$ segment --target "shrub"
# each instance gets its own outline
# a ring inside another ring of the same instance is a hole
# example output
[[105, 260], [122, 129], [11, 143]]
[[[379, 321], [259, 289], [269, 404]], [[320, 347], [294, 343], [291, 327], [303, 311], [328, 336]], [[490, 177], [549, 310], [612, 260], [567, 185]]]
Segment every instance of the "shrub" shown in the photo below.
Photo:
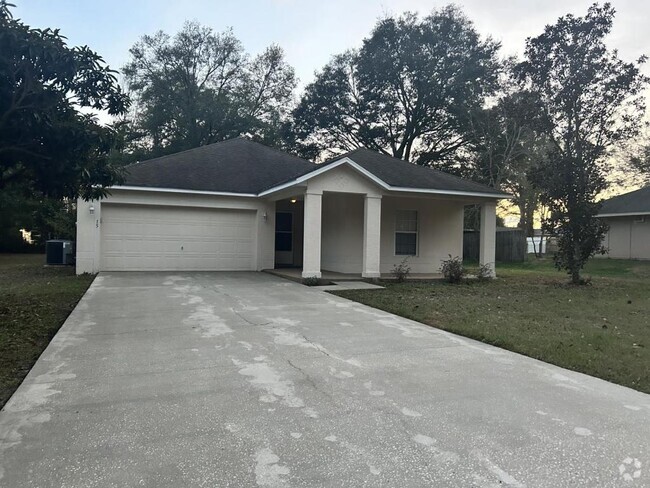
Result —
[[394, 265], [391, 271], [391, 275], [395, 277], [396, 281], [400, 283], [405, 281], [408, 277], [410, 273], [411, 269], [408, 263], [408, 257], [406, 257], [398, 264]]
[[493, 267], [489, 262], [484, 264], [480, 264], [477, 274], [478, 281], [488, 281], [494, 278], [493, 271]]
[[306, 277], [302, 279], [302, 283], [307, 286], [318, 286], [321, 282], [321, 281], [318, 277], [314, 276], [310, 277]]
[[450, 254], [448, 260], [442, 260], [442, 264], [440, 269], [446, 281], [450, 283], [460, 283], [465, 275], [466, 272], [463, 266], [462, 260], [459, 256], [453, 257]]

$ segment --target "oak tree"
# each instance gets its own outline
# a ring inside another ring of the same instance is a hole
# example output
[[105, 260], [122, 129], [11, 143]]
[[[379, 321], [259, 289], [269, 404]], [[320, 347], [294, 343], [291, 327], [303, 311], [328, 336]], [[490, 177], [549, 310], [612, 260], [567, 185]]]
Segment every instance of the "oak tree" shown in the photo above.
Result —
[[459, 149], [468, 143], [468, 113], [483, 105], [485, 98], [494, 92], [501, 67], [497, 55], [499, 44], [491, 39], [482, 39], [471, 22], [457, 7], [449, 6], [422, 18], [410, 13], [380, 20], [360, 48], [335, 56], [316, 76], [315, 81], [308, 85], [298, 106], [294, 112], [295, 128], [299, 149], [307, 156], [325, 155], [327, 150], [339, 152], [362, 146], [402, 159], [428, 165], [450, 162]]

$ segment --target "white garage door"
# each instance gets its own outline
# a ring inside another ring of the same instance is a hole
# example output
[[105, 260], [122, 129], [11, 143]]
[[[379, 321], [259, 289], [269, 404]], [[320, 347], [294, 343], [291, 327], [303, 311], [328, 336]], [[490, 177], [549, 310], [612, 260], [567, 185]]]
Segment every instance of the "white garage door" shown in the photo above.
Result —
[[113, 205], [107, 204], [102, 206], [101, 223], [101, 269], [106, 271], [191, 270], [254, 270], [254, 229], [255, 211], [128, 205]]

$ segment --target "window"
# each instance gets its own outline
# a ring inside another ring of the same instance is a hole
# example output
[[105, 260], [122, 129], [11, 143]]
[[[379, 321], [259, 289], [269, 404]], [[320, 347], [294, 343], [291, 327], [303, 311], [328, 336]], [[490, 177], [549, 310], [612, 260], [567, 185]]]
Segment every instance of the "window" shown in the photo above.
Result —
[[396, 215], [395, 238], [395, 255], [415, 256], [417, 253], [418, 216], [417, 211], [416, 210], [398, 210]]
[[292, 251], [293, 234], [292, 230], [293, 226], [293, 214], [286, 212], [276, 212], [275, 239], [275, 251]]

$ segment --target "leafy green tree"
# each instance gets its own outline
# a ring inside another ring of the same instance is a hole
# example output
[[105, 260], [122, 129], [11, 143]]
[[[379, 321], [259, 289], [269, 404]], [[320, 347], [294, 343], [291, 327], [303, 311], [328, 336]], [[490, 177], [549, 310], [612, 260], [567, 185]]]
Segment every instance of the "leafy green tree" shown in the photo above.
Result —
[[253, 134], [258, 129], [262, 130], [258, 135], [272, 135], [287, 119], [292, 103], [293, 92], [297, 84], [297, 79], [293, 69], [285, 62], [283, 49], [277, 45], [271, 45], [249, 63], [243, 80], [243, 102], [246, 110], [245, 117], [250, 123]]
[[570, 274], [573, 283], [581, 283], [580, 272], [589, 258], [602, 250], [602, 240], [607, 227], [596, 217], [600, 207], [596, 200], [600, 192], [606, 188], [607, 157], [611, 149], [638, 134], [645, 108], [642, 90], [647, 86], [648, 79], [640, 73], [639, 68], [645, 57], [635, 62], [623, 62], [615, 50], [607, 49], [604, 40], [611, 30], [615, 12], [611, 4], [592, 5], [584, 17], [569, 15], [559, 18], [555, 24], [547, 26], [541, 35], [527, 40], [524, 60], [517, 68], [519, 79], [524, 87], [538, 96], [543, 108], [544, 133], [552, 145], [550, 157], [535, 171], [534, 178], [541, 192], [541, 201], [549, 210], [549, 216], [544, 222], [544, 228], [549, 233], [558, 236], [558, 251], [555, 257], [556, 266]]
[[130, 49], [131, 59], [124, 69], [126, 80], [135, 100], [135, 108], [130, 126], [131, 134], [129, 146], [133, 154], [148, 153], [149, 157], [187, 149], [237, 136], [245, 133], [262, 140], [275, 138], [290, 109], [293, 91], [297, 83], [293, 69], [285, 62], [283, 50], [274, 44], [252, 60], [245, 52], [241, 43], [230, 30], [218, 33], [196, 22], [186, 22], [182, 30], [172, 37], [161, 31], [151, 36], [146, 34]]
[[31, 197], [74, 198], [78, 196], [94, 198], [105, 194], [104, 188], [120, 181], [120, 170], [110, 163], [108, 156], [114, 142], [114, 134], [111, 129], [98, 124], [92, 115], [81, 113], [82, 109], [103, 110], [115, 116], [124, 113], [128, 105], [128, 98], [120, 89], [113, 71], [107, 67], [100, 56], [87, 47], [68, 47], [58, 30], [32, 28], [13, 18], [9, 8], [14, 6], [0, 0], [0, 192], [10, 187]]
[[539, 192], [531, 178], [533, 171], [548, 158], [550, 146], [542, 128], [543, 114], [542, 107], [536, 95], [530, 92], [522, 91], [510, 87], [509, 91], [503, 95], [490, 106], [470, 114], [470, 123], [471, 127], [468, 153], [459, 169], [462, 176], [466, 176], [490, 186], [504, 190], [513, 195], [513, 202], [519, 209], [519, 227], [532, 236], [535, 212], [539, 206]]
[[494, 93], [501, 67], [496, 55], [500, 45], [490, 39], [481, 39], [470, 20], [456, 7], [448, 6], [421, 19], [411, 12], [398, 17], [388, 17], [380, 21], [358, 51], [350, 51], [334, 57], [317, 75], [315, 81], [307, 86], [303, 97], [294, 113], [298, 148], [304, 155], [313, 156], [331, 150], [338, 152], [364, 146], [395, 157], [425, 165], [450, 162], [455, 154], [468, 143], [468, 114], [482, 106], [487, 96]]

